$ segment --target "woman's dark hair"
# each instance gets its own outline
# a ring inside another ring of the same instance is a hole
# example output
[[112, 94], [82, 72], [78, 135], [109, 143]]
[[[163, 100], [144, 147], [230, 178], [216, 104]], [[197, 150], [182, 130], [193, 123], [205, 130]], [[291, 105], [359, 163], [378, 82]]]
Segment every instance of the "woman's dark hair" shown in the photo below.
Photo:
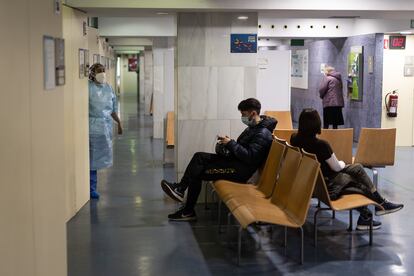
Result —
[[299, 120], [298, 134], [308, 136], [316, 136], [316, 135], [321, 133], [321, 121], [320, 117], [318, 113], [315, 109], [309, 108], [307, 108], [302, 111], [300, 115]]
[[238, 110], [241, 111], [256, 111], [258, 115], [259, 113], [260, 115], [261, 108], [261, 104], [257, 99], [253, 98], [249, 98], [240, 102], [238, 106]]

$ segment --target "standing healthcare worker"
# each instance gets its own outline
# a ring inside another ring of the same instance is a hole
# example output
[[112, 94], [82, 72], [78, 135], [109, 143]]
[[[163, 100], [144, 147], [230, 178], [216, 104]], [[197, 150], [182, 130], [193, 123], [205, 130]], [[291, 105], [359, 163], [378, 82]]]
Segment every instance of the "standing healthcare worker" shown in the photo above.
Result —
[[90, 197], [94, 199], [99, 199], [99, 194], [97, 191], [97, 170], [112, 166], [113, 162], [112, 142], [113, 120], [117, 123], [118, 129], [117, 133], [122, 135], [122, 129], [121, 122], [117, 114], [117, 101], [116, 96], [111, 86], [106, 82], [105, 67], [98, 63], [96, 63], [91, 66], [89, 76], [89, 118], [90, 172]]

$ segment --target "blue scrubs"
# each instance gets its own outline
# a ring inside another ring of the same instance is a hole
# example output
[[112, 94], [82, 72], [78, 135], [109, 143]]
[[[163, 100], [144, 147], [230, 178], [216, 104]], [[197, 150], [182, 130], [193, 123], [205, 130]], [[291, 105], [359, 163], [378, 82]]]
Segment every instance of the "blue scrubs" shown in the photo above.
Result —
[[113, 162], [112, 142], [113, 140], [113, 120], [111, 116], [112, 112], [118, 112], [117, 105], [117, 99], [112, 87], [108, 84], [97, 84], [93, 81], [89, 81], [89, 135], [91, 182], [91, 191], [96, 193], [97, 175], [96, 171], [99, 169], [106, 168], [112, 166]]

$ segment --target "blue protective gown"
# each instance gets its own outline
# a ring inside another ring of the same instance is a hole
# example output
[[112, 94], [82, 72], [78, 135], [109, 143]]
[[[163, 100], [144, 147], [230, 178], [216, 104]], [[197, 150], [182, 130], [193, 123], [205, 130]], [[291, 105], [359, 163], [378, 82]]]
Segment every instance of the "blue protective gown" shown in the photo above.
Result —
[[110, 113], [117, 112], [117, 99], [112, 87], [108, 84], [97, 84], [93, 81], [89, 81], [89, 134], [90, 156], [90, 170], [96, 170], [112, 166], [113, 162], [112, 140], [113, 132], [113, 120]]

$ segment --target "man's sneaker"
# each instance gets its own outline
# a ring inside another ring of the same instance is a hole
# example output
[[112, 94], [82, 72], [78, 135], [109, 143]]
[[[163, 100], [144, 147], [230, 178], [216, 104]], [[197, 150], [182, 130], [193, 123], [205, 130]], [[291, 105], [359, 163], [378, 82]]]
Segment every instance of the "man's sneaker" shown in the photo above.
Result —
[[[361, 216], [359, 216], [356, 229], [358, 230], [365, 231], [370, 229], [370, 222], [371, 218], [365, 218]], [[372, 229], [375, 230], [380, 229], [381, 225], [381, 222], [373, 220], [373, 225]]]
[[167, 180], [162, 180], [161, 182], [161, 186], [164, 192], [169, 196], [176, 201], [181, 202], [183, 202], [184, 198], [184, 192], [186, 191], [182, 191], [177, 183], [172, 183], [165, 181]]
[[378, 216], [380, 216], [392, 213], [400, 210], [405, 206], [402, 204], [397, 204], [384, 200], [385, 201], [381, 204], [382, 208], [382, 209], [378, 207], [375, 207], [375, 214]]
[[172, 214], [168, 215], [168, 219], [172, 221], [194, 221], [197, 219], [195, 211], [191, 211], [189, 212], [184, 210], [186, 209], [182, 208]]

